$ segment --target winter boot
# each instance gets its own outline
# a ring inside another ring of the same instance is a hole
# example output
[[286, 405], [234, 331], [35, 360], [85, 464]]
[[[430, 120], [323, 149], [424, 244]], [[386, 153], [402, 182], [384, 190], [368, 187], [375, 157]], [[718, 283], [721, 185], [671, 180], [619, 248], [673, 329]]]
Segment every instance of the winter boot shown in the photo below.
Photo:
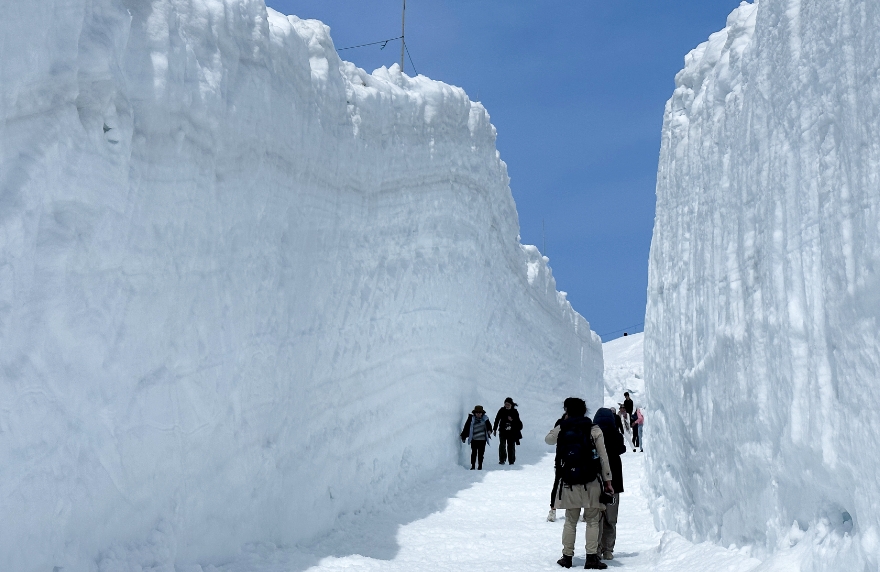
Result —
[[550, 509], [550, 510], [547, 517], [547, 521], [550, 522], [555, 522], [556, 520], [556, 510], [554, 509]]
[[572, 558], [571, 556], [563, 555], [558, 561], [557, 559], [557, 564], [565, 568], [571, 568], [572, 566]]
[[607, 565], [600, 561], [597, 554], [586, 554], [586, 561], [584, 567], [586, 569], [607, 569]]
[[472, 464], [470, 468], [470, 470], [475, 470], [475, 466]]
[[605, 550], [603, 554], [602, 559], [605, 560], [613, 560], [613, 553], [610, 551]]

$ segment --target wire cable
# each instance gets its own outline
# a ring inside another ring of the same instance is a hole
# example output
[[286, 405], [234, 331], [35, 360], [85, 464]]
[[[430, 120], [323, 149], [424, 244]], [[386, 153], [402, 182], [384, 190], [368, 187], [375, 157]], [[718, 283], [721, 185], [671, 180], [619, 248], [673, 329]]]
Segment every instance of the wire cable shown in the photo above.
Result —
[[403, 39], [403, 43], [407, 56], [416, 75], [419, 75], [413, 62], [409, 52], [408, 47]]
[[[603, 338], [606, 336], [622, 332], [626, 332], [629, 333], [630, 329], [639, 327], [640, 326], [644, 326], [644, 322], [640, 323], [634, 324], [626, 327], [610, 332], [598, 335]], [[632, 332], [635, 333], [640, 333], [638, 332]]]
[[399, 39], [403, 39], [402, 35], [397, 37], [388, 39], [369, 43], [340, 48], [337, 48], [337, 51], [340, 51], [357, 48], [370, 46], [380, 44], [383, 46], [379, 50], [384, 49], [389, 42]]

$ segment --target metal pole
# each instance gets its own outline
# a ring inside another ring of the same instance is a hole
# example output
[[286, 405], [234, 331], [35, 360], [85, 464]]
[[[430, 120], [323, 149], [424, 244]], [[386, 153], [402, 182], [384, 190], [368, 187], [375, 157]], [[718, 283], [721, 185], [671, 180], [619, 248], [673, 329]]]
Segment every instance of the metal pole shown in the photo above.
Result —
[[546, 256], [547, 255], [546, 248], [546, 240], [545, 227], [544, 220], [542, 217], [542, 255]]
[[401, 41], [401, 54], [400, 67], [402, 74], [404, 70], [405, 41], [405, 12], [406, 0], [403, 0], [402, 22]]

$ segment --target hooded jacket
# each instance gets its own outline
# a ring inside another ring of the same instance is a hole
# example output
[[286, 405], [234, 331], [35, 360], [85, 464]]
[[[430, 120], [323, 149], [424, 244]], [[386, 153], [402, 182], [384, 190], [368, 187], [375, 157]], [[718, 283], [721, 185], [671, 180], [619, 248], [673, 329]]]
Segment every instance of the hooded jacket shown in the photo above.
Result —
[[624, 491], [622, 470], [622, 465], [620, 455], [626, 452], [626, 447], [623, 437], [617, 428], [615, 420], [616, 417], [610, 409], [606, 408], [599, 408], [594, 417], [594, 424], [600, 428], [603, 434], [607, 456], [612, 475], [612, 483], [615, 493], [619, 493]]

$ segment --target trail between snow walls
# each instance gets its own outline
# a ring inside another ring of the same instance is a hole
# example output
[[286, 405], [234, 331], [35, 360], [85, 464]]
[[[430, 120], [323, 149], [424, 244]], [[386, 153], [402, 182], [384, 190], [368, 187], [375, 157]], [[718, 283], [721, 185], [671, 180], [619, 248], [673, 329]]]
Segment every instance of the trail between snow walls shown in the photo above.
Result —
[[383, 68], [369, 74], [339, 59], [325, 25], [268, 10], [261, 0], [50, 0], [3, 3], [0, 32], [0, 503], [0, 546], [0, 571], [183, 570], [188, 563], [223, 562], [248, 543], [294, 544], [323, 536], [344, 516], [397, 500], [401, 490], [458, 466], [460, 425], [475, 403], [494, 411], [508, 394], [520, 402], [527, 443], [536, 443], [564, 397], [575, 393], [601, 404], [602, 357], [599, 339], [556, 288], [546, 257], [519, 242], [517, 214], [487, 111], [457, 87]]
[[[544, 453], [530, 453], [517, 466], [500, 466], [491, 461], [496, 451], [487, 451], [486, 471], [470, 471], [460, 467], [410, 490], [387, 505], [367, 513], [348, 515], [332, 532], [315, 543], [288, 548], [265, 544], [251, 545], [225, 565], [193, 568], [192, 572], [331, 572], [354, 570], [390, 572], [406, 572], [425, 569], [453, 572], [472, 569], [524, 572], [561, 570], [555, 562], [561, 553], [561, 538], [565, 511], [557, 511], [556, 523], [546, 521], [554, 472], [552, 447], [543, 446]], [[809, 556], [809, 542], [764, 561], [754, 557], [752, 546], [724, 548], [712, 542], [694, 543], [673, 531], [658, 532], [650, 509], [652, 484], [645, 460], [656, 444], [649, 440], [656, 434], [648, 417], [644, 454], [630, 449], [621, 456], [625, 491], [621, 495], [614, 559], [605, 561], [609, 568], [638, 572], [787, 572], [800, 569], [796, 564]], [[637, 335], [604, 343], [607, 396], [612, 401], [622, 400], [622, 392], [629, 389], [638, 400], [642, 366], [642, 335]], [[579, 523], [574, 562], [576, 569], [584, 566], [584, 523]], [[428, 515], [413, 519], [416, 514]]]
[[[384, 536], [375, 537], [370, 527], [359, 521], [337, 531], [315, 547], [285, 549], [264, 545], [251, 546], [233, 561], [221, 566], [206, 566], [196, 572], [287, 572], [303, 570], [310, 572], [360, 571], [407, 572], [429, 568], [439, 572], [459, 572], [470, 569], [517, 572], [558, 571], [564, 513], [560, 509], [556, 523], [546, 522], [551, 485], [554, 477], [553, 454], [548, 454], [534, 464], [518, 467], [490, 468], [482, 478], [463, 468], [449, 473], [429, 485], [412, 491], [384, 513], [371, 515], [370, 522], [380, 524], [384, 520], [396, 521], [395, 512], [407, 513], [415, 505], [423, 505], [437, 491], [460, 490], [429, 516], [399, 527], [394, 552], [383, 551]], [[629, 452], [622, 456], [626, 492], [621, 495], [618, 533], [614, 559], [607, 561], [609, 568], [638, 572], [748, 572], [762, 564], [745, 551], [725, 549], [711, 543], [693, 544], [674, 532], [657, 533], [643, 492], [644, 454]], [[576, 568], [583, 568], [585, 524], [579, 523], [574, 562]], [[310, 551], [316, 549], [319, 554], [333, 554], [312, 565], [316, 558]]]

